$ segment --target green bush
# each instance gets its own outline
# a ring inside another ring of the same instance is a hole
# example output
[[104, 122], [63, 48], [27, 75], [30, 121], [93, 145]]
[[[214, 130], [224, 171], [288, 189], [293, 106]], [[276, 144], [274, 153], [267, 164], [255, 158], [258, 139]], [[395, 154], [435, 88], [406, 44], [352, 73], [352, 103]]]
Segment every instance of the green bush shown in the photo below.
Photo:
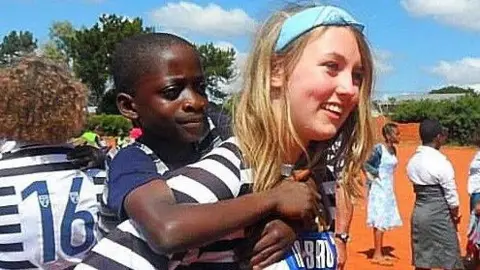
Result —
[[428, 118], [438, 119], [445, 127], [449, 128], [449, 140], [453, 143], [462, 145], [466, 145], [472, 143], [471, 136], [476, 128], [480, 123], [480, 95], [476, 94], [472, 94], [453, 100], [434, 101], [430, 100], [412, 101], [407, 101], [399, 103], [393, 111], [392, 120], [403, 123], [418, 122]]
[[117, 136], [120, 130], [124, 132], [124, 134], [128, 134], [129, 131], [132, 127], [131, 121], [127, 119], [120, 115], [113, 115], [102, 114], [98, 115], [90, 115], [87, 120], [86, 130], [94, 130], [96, 126], [100, 126], [103, 130], [107, 136]]

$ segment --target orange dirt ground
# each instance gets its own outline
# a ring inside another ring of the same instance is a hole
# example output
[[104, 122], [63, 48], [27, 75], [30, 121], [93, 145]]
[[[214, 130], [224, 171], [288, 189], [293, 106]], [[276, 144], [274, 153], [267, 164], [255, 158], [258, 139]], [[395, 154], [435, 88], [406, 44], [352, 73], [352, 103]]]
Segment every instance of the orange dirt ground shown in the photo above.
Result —
[[[413, 154], [416, 148], [416, 142], [409, 141], [398, 146], [399, 162], [395, 176], [395, 191], [398, 205], [403, 222], [403, 226], [390, 231], [386, 232], [384, 240], [384, 250], [389, 254], [398, 258], [398, 260], [393, 267], [379, 266], [371, 264], [369, 259], [373, 252], [373, 239], [372, 230], [366, 226], [366, 203], [365, 199], [357, 201], [351, 228], [350, 232], [352, 239], [348, 247], [348, 254], [347, 269], [359, 270], [394, 269], [414, 269], [411, 265], [410, 230], [410, 219], [414, 202], [414, 194], [412, 186], [406, 175], [406, 165], [409, 159]], [[451, 147], [445, 147], [441, 150], [450, 160], [455, 168], [456, 178], [460, 200], [460, 210], [462, 215], [462, 219], [459, 228], [459, 236], [463, 256], [465, 252], [466, 232], [469, 216], [469, 197], [467, 191], [467, 178], [469, 165], [475, 153], [475, 149], [471, 148]]]

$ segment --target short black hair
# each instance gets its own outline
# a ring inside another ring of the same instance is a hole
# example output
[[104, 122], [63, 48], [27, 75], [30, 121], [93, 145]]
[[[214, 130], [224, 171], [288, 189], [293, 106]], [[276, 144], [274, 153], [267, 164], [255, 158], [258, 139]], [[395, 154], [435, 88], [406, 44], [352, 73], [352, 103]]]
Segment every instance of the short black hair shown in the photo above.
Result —
[[153, 53], [165, 51], [176, 45], [191, 47], [196, 52], [195, 46], [187, 40], [175, 35], [167, 33], [146, 33], [132, 36], [125, 39], [116, 45], [112, 61], [112, 69], [114, 85], [116, 93], [125, 93], [134, 96], [135, 92], [134, 85], [139, 77], [147, 73], [158, 66], [158, 58], [153, 57]]
[[434, 119], [424, 119], [420, 124], [419, 130], [420, 136], [421, 139], [423, 144], [431, 143], [439, 134], [443, 134], [444, 130], [441, 124], [438, 120]]
[[394, 130], [394, 129], [398, 128], [398, 125], [394, 123], [388, 123], [384, 125], [382, 129], [382, 134], [385, 139], [386, 139], [387, 135], [392, 135]]

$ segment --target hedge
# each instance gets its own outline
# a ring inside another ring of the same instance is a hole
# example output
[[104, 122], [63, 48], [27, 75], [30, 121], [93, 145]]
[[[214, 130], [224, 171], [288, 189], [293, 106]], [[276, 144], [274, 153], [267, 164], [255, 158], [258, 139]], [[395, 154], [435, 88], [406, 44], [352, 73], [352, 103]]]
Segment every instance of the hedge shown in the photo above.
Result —
[[129, 131], [132, 127], [131, 121], [127, 119], [120, 115], [113, 115], [101, 114], [99, 115], [92, 115], [88, 116], [86, 130], [94, 130], [96, 126], [100, 126], [103, 130], [106, 136], [115, 136], [119, 135], [120, 129], [124, 134], [128, 134]]
[[472, 94], [453, 100], [434, 101], [430, 100], [412, 101], [407, 101], [399, 103], [393, 111], [391, 116], [393, 120], [402, 123], [420, 122], [427, 118], [438, 119], [445, 127], [449, 128], [449, 141], [454, 144], [465, 145], [472, 143], [471, 135], [480, 124], [480, 95], [476, 94]]

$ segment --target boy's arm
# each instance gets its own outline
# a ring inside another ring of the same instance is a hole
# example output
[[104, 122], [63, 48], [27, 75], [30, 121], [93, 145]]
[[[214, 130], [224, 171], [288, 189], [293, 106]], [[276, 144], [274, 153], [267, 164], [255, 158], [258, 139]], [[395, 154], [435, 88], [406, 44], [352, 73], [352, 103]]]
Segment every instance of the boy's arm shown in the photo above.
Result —
[[185, 204], [175, 199], [170, 188], [165, 181], [154, 180], [136, 189], [128, 194], [124, 204], [127, 215], [136, 222], [145, 233], [150, 244], [158, 251], [166, 253], [171, 253], [201, 246], [251, 225], [271, 214], [283, 214], [286, 218], [297, 219], [302, 219], [313, 222], [316, 213], [317, 195], [307, 184], [290, 181], [283, 181], [278, 187], [267, 192], [244, 195], [238, 198], [221, 201], [215, 203], [199, 204]]

